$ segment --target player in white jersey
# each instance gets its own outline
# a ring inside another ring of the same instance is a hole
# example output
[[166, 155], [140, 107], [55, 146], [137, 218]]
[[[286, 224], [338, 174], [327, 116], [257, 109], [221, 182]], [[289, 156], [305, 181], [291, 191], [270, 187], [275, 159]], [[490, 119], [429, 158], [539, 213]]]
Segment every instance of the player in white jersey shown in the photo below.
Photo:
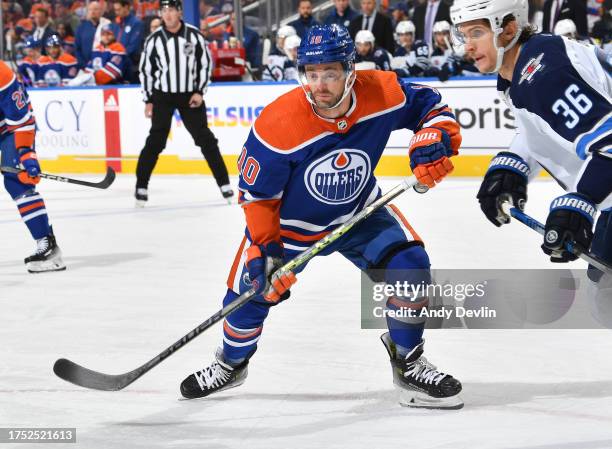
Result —
[[[568, 193], [552, 200], [542, 249], [556, 262], [566, 262], [577, 258], [564, 249], [567, 242], [574, 242], [580, 249], [588, 249], [605, 261], [612, 262], [612, 109], [611, 101], [612, 81], [605, 58], [600, 49], [558, 36], [536, 35], [528, 20], [528, 0], [456, 0], [451, 10], [454, 38], [473, 57], [480, 73], [498, 73], [498, 89], [516, 117], [517, 134], [508, 151], [501, 152], [492, 161], [478, 193], [481, 209], [492, 223], [499, 226], [510, 221], [500, 205], [508, 200], [522, 209], [527, 198], [527, 183], [543, 167]], [[600, 280], [602, 273], [591, 268], [588, 276], [595, 281]], [[593, 225], [597, 211], [601, 212], [593, 234]], [[608, 300], [612, 293], [608, 289]]]

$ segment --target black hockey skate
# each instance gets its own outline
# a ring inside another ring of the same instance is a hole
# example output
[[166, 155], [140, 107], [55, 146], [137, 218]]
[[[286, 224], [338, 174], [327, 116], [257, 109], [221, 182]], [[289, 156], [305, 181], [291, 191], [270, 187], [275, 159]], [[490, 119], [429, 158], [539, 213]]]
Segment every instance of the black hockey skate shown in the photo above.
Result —
[[136, 207], [143, 207], [145, 206], [147, 201], [148, 201], [148, 190], [145, 188], [137, 188], [135, 192], [136, 204], [135, 202]]
[[393, 381], [399, 393], [399, 405], [410, 407], [438, 409], [460, 409], [464, 405], [459, 395], [462, 389], [461, 383], [450, 375], [438, 371], [423, 355], [424, 340], [416, 347], [404, 359], [397, 357], [396, 348], [388, 332], [380, 337], [389, 354], [393, 373]]
[[234, 196], [234, 192], [232, 189], [230, 184], [225, 184], [227, 185], [220, 186], [220, 190], [223, 197], [223, 198], [227, 200], [229, 204], [231, 204], [233, 196]]
[[27, 268], [30, 273], [39, 273], [53, 271], [61, 271], [66, 269], [66, 266], [63, 261], [61, 251], [56, 242], [52, 229], [49, 235], [41, 239], [37, 240], [37, 248], [35, 253], [23, 260]]
[[181, 384], [180, 388], [182, 396], [188, 399], [201, 398], [217, 392], [236, 387], [244, 383], [248, 373], [248, 359], [238, 366], [233, 367], [224, 362], [221, 351], [219, 349], [216, 354], [216, 360], [209, 366], [188, 376]]

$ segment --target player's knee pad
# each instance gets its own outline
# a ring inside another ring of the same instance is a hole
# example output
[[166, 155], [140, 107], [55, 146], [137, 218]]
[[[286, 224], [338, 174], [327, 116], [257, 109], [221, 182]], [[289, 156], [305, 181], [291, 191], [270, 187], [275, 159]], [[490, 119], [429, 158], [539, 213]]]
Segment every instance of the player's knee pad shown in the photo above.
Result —
[[368, 271], [368, 275], [376, 282], [382, 282], [393, 283], [398, 281], [403, 282], [429, 282], [431, 279], [429, 258], [421, 242], [415, 241], [410, 242], [404, 242], [389, 249], [377, 264], [373, 265]]
[[35, 188], [30, 184], [25, 184], [20, 181], [15, 174], [10, 174], [6, 173], [4, 177], [4, 182], [5, 188], [13, 200], [17, 201], [28, 197], [37, 195]]

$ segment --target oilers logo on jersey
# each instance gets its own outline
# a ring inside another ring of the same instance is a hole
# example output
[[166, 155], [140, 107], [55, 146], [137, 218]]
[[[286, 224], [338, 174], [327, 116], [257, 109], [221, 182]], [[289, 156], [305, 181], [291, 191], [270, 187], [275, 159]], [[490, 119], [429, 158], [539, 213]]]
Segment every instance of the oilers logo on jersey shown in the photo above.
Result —
[[51, 86], [57, 86], [61, 85], [61, 78], [59, 74], [56, 70], [47, 70], [45, 74], [44, 75], [44, 81], [46, 85]]
[[315, 199], [326, 204], [344, 204], [349, 203], [359, 196], [363, 190], [370, 175], [371, 163], [369, 156], [363, 151], [352, 149], [337, 149], [312, 162], [305, 172], [305, 183], [308, 191]]

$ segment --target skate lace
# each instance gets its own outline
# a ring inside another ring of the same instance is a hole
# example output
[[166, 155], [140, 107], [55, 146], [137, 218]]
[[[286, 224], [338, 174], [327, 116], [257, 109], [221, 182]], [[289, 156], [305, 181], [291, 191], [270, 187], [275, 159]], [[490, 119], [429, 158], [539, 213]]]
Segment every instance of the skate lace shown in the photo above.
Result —
[[230, 378], [230, 372], [226, 370], [215, 360], [212, 365], [202, 370], [195, 373], [194, 374], [199, 386], [203, 391], [212, 388], [219, 387]]
[[50, 246], [48, 237], [44, 237], [44, 238], [37, 240], [37, 248], [35, 254], [38, 255], [44, 254], [49, 248]]
[[404, 374], [405, 377], [411, 377], [420, 382], [427, 384], [433, 384], [438, 385], [447, 375], [444, 373], [437, 370], [435, 366], [428, 362], [425, 357], [421, 357], [414, 362]]

